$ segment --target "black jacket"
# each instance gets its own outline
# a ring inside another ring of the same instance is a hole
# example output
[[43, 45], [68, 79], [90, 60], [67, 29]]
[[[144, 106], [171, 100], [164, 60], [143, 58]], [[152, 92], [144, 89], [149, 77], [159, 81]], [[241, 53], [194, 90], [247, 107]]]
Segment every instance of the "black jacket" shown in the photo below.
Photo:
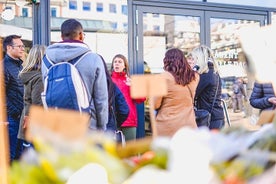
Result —
[[267, 98], [274, 97], [275, 95], [272, 84], [270, 83], [259, 83], [255, 82], [254, 85], [253, 90], [252, 92], [249, 100], [251, 105], [255, 108], [262, 110], [271, 110], [275, 108], [275, 106], [267, 100], [269, 99]]
[[5, 89], [6, 95], [7, 113], [8, 117], [19, 118], [23, 109], [23, 97], [24, 89], [23, 84], [19, 78], [18, 74], [22, 69], [22, 65], [23, 61], [21, 60], [16, 60], [12, 58], [6, 54], [4, 58], [4, 69]]
[[[200, 109], [204, 109], [209, 111], [210, 113], [211, 111], [211, 121], [224, 119], [224, 113], [223, 108], [221, 104], [221, 80], [220, 75], [214, 72], [214, 68], [212, 64], [209, 64], [209, 71], [208, 73], [204, 73], [200, 75], [200, 80], [196, 90], [195, 100], [196, 102], [196, 107]], [[212, 111], [212, 105], [215, 97], [215, 101], [214, 106]], [[218, 87], [217, 93], [216, 95], [216, 90]]]
[[123, 122], [127, 119], [129, 112], [129, 108], [124, 96], [118, 87], [114, 83], [114, 91], [113, 96], [112, 105], [113, 106], [109, 107], [109, 115], [108, 119], [107, 130], [115, 131], [116, 130], [120, 127]]

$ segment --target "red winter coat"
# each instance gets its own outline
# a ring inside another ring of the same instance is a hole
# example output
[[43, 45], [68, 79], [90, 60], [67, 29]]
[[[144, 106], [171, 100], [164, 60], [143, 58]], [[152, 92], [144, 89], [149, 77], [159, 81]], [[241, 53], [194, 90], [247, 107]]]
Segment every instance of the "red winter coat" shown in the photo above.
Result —
[[122, 72], [112, 72], [111, 76], [113, 81], [119, 88], [123, 94], [126, 100], [129, 107], [129, 114], [127, 119], [123, 122], [121, 126], [124, 127], [137, 127], [138, 121], [136, 104], [143, 103], [146, 99], [147, 98], [137, 99], [132, 99], [130, 93], [130, 85], [125, 81], [127, 81], [127, 77], [126, 73]]

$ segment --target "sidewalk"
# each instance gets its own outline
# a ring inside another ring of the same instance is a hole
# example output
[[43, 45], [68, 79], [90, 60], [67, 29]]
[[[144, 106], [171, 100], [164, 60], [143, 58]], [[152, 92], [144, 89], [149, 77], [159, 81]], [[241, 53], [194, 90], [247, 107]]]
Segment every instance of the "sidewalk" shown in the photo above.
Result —
[[[257, 130], [261, 127], [257, 125], [256, 126], [258, 115], [257, 117], [256, 113], [252, 113], [252, 115], [251, 116], [243, 117], [245, 116], [243, 112], [240, 112], [236, 113], [232, 112], [232, 109], [228, 109], [228, 112], [231, 126], [243, 126], [249, 130], [253, 130], [251, 131]], [[226, 122], [226, 126], [228, 126], [227, 121]]]

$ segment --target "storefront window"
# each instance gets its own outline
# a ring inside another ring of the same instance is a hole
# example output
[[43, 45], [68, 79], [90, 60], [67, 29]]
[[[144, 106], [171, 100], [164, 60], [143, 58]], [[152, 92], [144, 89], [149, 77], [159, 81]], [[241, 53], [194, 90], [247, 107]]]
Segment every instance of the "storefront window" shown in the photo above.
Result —
[[159, 19], [156, 20], [156, 14], [152, 13], [143, 13], [148, 16], [143, 16], [144, 22], [144, 58], [150, 68], [152, 73], [158, 73], [162, 71], [163, 64], [162, 60], [165, 52], [168, 48], [176, 47], [182, 50], [186, 53], [190, 51], [196, 46], [200, 44], [200, 28], [199, 24], [200, 18], [195, 16], [177, 16], [161, 14], [158, 14]]

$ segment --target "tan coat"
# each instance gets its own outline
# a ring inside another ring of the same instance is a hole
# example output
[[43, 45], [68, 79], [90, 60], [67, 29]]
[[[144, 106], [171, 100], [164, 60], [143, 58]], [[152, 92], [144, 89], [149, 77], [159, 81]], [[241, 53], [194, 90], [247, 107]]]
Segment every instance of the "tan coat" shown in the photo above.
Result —
[[[186, 127], [197, 128], [194, 111], [193, 100], [191, 97], [188, 87], [176, 84], [175, 80], [172, 74], [168, 72], [164, 72], [160, 75], [166, 79], [168, 87], [168, 92], [166, 96], [158, 97], [154, 98], [154, 105], [158, 112], [156, 116], [156, 120], [157, 136], [173, 136], [177, 130], [178, 130], [182, 127]], [[197, 75], [196, 79], [189, 84], [193, 97], [194, 98], [197, 85], [199, 81], [199, 75]]]

